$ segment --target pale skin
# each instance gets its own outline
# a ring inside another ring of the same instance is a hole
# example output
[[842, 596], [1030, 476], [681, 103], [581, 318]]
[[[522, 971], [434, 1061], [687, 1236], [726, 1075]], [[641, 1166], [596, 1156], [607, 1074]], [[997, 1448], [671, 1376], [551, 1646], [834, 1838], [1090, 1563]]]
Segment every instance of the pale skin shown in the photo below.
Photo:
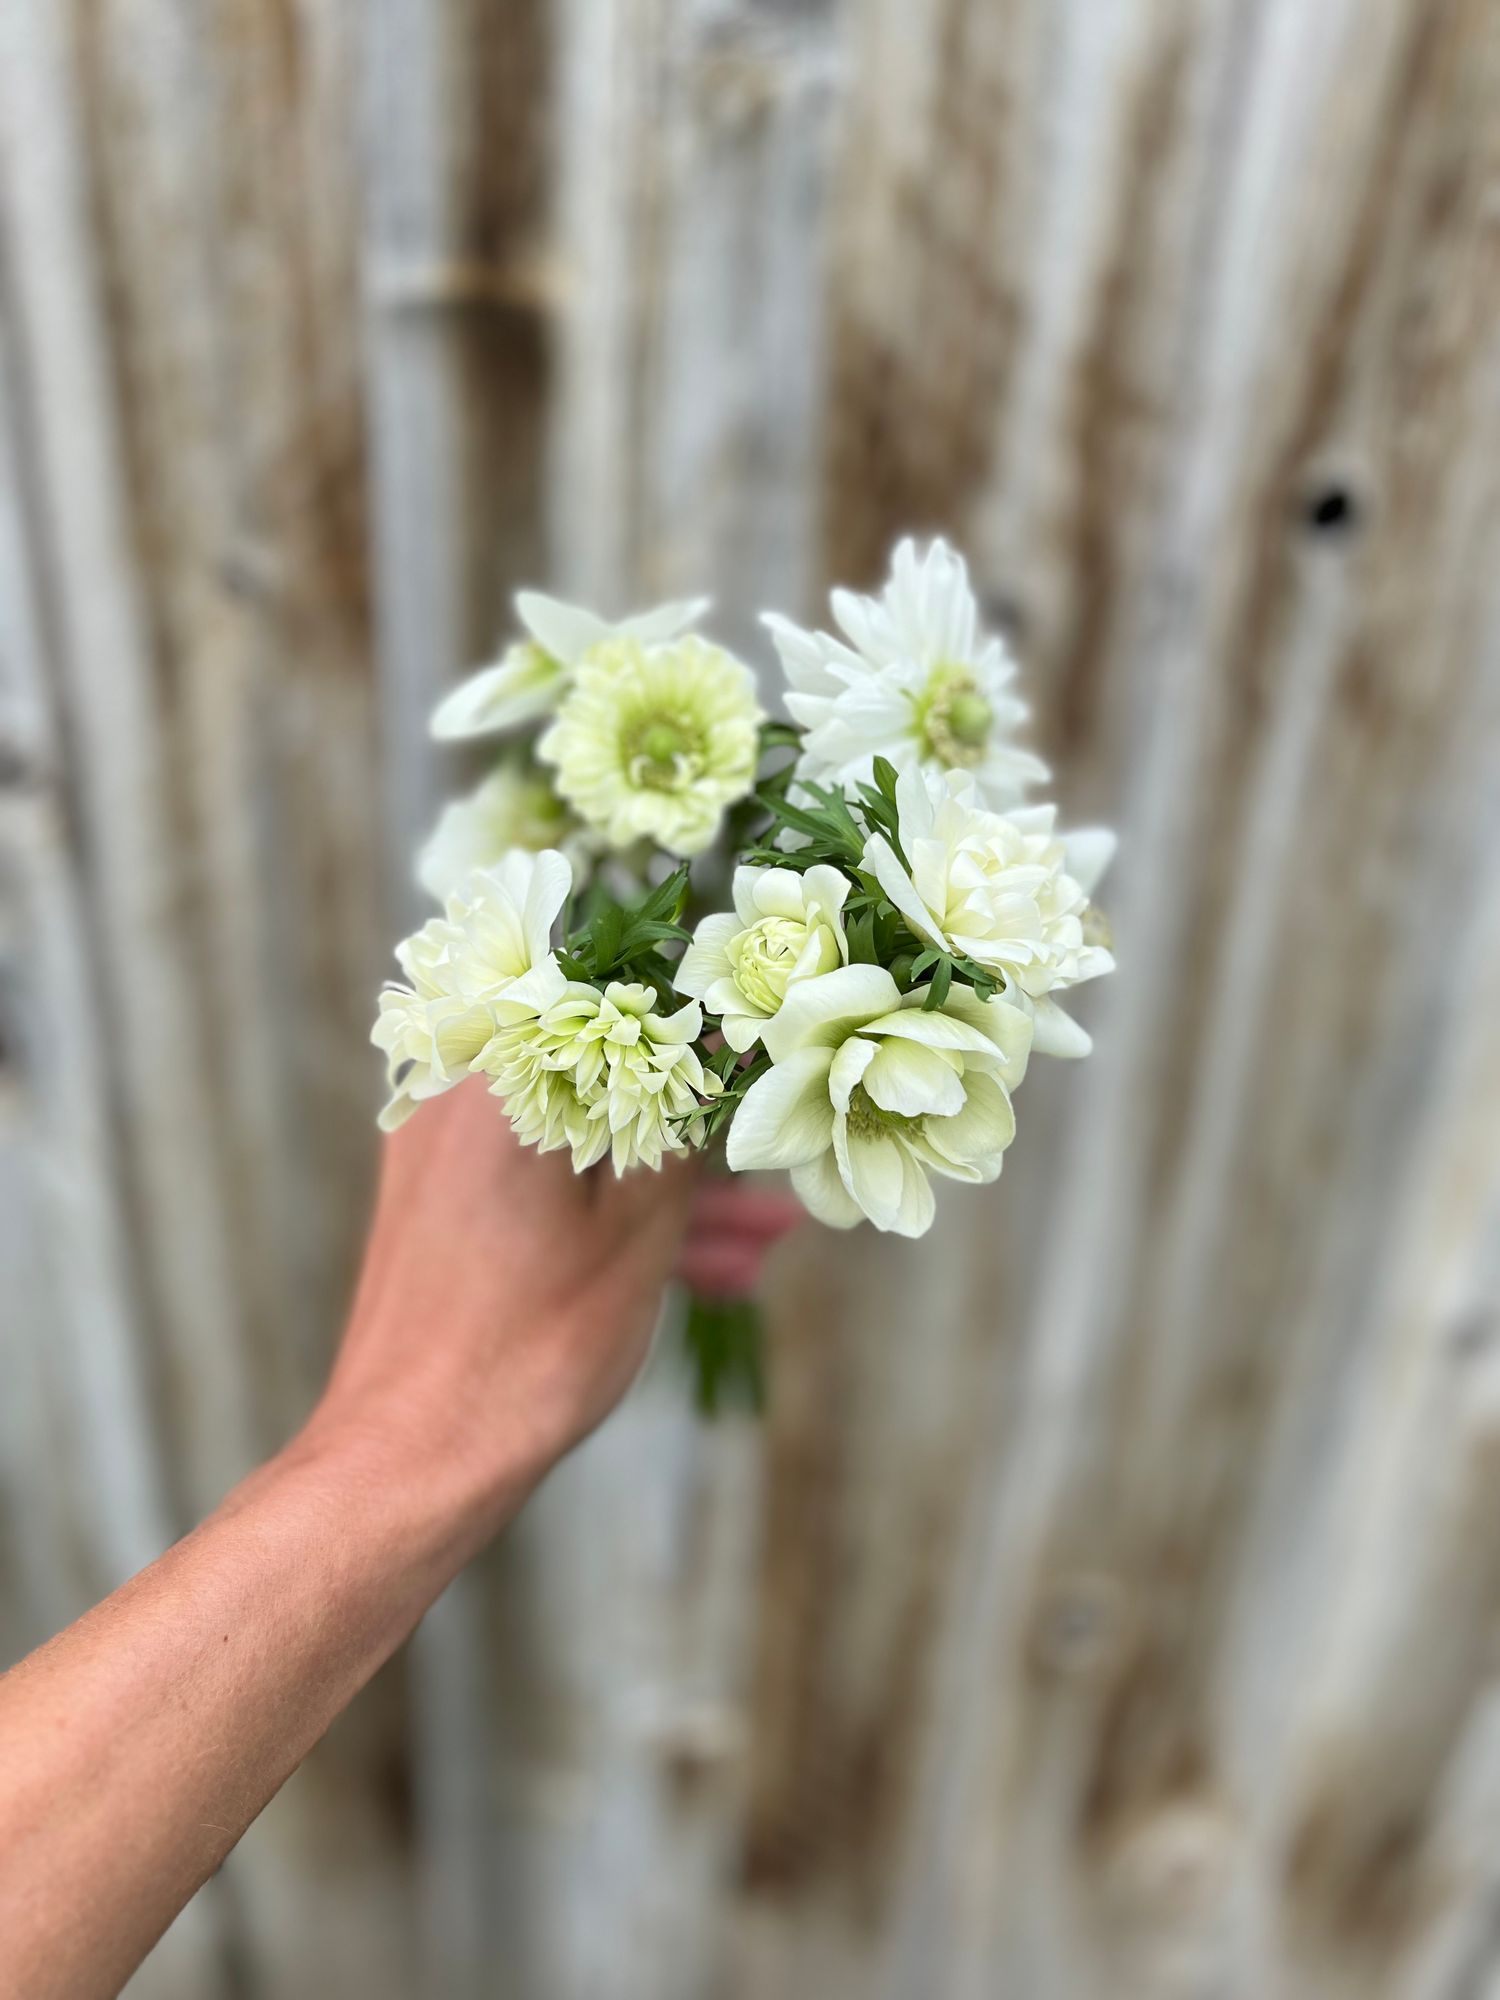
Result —
[[6, 2000], [82, 2000], [114, 1993], [339, 1713], [406, 1638], [447, 1582], [509, 1521], [553, 1465], [612, 1411], [645, 1360], [666, 1279], [676, 1271], [706, 1291], [748, 1292], [768, 1246], [797, 1220], [789, 1199], [709, 1180], [682, 1163], [616, 1180], [602, 1169], [575, 1178], [566, 1159], [521, 1150], [482, 1088], [470, 1083], [426, 1107], [386, 1145], [375, 1216], [348, 1325], [325, 1394], [300, 1434], [155, 1563], [0, 1679], [0, 1995]]

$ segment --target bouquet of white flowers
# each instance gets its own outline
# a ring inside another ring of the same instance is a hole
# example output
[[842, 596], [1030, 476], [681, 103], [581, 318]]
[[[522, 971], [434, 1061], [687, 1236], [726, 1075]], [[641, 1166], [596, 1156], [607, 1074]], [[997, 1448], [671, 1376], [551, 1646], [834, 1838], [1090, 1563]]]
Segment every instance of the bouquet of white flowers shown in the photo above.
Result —
[[[567, 1147], [579, 1173], [609, 1158], [616, 1174], [721, 1141], [730, 1171], [785, 1169], [807, 1209], [824, 1224], [922, 1235], [935, 1216], [931, 1177], [993, 1182], [1016, 1130], [1012, 1099], [1032, 1052], [1081, 1057], [1091, 1045], [1056, 996], [1113, 968], [1105, 923], [1089, 897], [1114, 848], [1107, 831], [1058, 832], [1054, 805], [1023, 803], [1047, 769], [1014, 739], [1027, 714], [1005, 645], [983, 631], [963, 560], [939, 540], [922, 553], [903, 541], [878, 599], [836, 590], [831, 605], [842, 639], [765, 615], [786, 676], [788, 724], [766, 719], [749, 669], [697, 631], [706, 601], [676, 602], [614, 624], [534, 592], [515, 599], [525, 636], [448, 696], [432, 719], [438, 738], [508, 737], [479, 789], [448, 806], [419, 860], [418, 877], [443, 909], [396, 950], [407, 980], [383, 990], [373, 1037], [390, 1063], [386, 1129], [470, 1073], [484, 1074], [520, 1140], [544, 1150]], [[760, 1393], [758, 1330], [747, 1308], [694, 1300], [687, 1327], [705, 1408], [734, 1386]]]

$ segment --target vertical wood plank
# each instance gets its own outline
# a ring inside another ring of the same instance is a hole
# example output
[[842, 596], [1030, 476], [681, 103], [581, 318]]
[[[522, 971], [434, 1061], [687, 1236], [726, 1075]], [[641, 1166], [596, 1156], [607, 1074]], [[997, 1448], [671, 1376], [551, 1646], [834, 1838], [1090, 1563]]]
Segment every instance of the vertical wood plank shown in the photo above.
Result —
[[[411, 873], [416, 844], [460, 774], [441, 764], [427, 737], [427, 718], [444, 686], [488, 655], [505, 632], [510, 592], [543, 572], [543, 444], [549, 386], [546, 182], [550, 67], [549, 10], [531, 2], [502, 9], [474, 0], [435, 10], [411, 0], [377, 0], [364, 13], [361, 255], [372, 487], [372, 540], [380, 686], [387, 923], [394, 938], [422, 908]], [[498, 1668], [483, 1642], [490, 1580], [482, 1564], [460, 1579], [423, 1623], [412, 1649], [423, 1983], [456, 1999], [499, 1991], [520, 1948], [497, 1922], [502, 1896], [493, 1874], [490, 1687]]]

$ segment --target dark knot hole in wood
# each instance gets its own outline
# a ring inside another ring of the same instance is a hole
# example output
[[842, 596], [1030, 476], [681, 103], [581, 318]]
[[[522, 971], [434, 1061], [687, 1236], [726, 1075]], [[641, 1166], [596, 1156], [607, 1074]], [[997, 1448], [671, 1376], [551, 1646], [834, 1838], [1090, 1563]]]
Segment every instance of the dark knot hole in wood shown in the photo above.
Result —
[[1328, 479], [1316, 483], [1307, 490], [1302, 501], [1301, 514], [1304, 528], [1312, 535], [1330, 540], [1346, 538], [1356, 533], [1362, 524], [1365, 510], [1359, 495], [1348, 481]]

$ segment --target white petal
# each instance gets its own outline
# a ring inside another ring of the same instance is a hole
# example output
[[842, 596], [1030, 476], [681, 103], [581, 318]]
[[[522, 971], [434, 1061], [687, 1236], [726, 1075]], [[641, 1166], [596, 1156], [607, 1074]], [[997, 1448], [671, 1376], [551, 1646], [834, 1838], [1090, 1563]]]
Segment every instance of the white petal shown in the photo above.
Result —
[[924, 1045], [931, 1049], [945, 1049], [991, 1057], [996, 1054], [996, 1044], [984, 1027], [947, 1009], [926, 1010], [920, 1003], [920, 995], [907, 996], [913, 1003], [867, 1024], [866, 1031], [872, 1036], [889, 1036]]
[[397, 1089], [378, 1113], [377, 1124], [382, 1131], [389, 1133], [399, 1130], [418, 1109], [418, 1103], [403, 1089]]
[[430, 733], [437, 740], [458, 740], [515, 728], [551, 711], [566, 678], [561, 673], [539, 681], [534, 668], [521, 669], [507, 658], [464, 679], [443, 698], [430, 719]]
[[917, 935], [941, 949], [947, 949], [947, 940], [884, 836], [876, 833], [867, 841], [863, 857], [864, 866], [873, 873], [882, 889]]
[[1054, 831], [1057, 809], [1055, 804], [1048, 803], [1024, 807], [1014, 807], [1003, 815], [1015, 826], [1028, 835], [1050, 836]]
[[499, 1013], [517, 1018], [524, 1013], [540, 1013], [564, 996], [568, 983], [555, 957], [550, 953], [508, 985], [493, 1004]]
[[938, 804], [947, 794], [942, 778], [925, 770], [921, 763], [914, 763], [898, 774], [895, 790], [902, 845], [910, 852], [909, 842], [932, 835]]
[[765, 1025], [765, 1017], [744, 1012], [723, 1011], [721, 1022], [721, 1031], [725, 1041], [736, 1053], [744, 1054], [759, 1040]]
[[732, 969], [725, 946], [742, 928], [740, 920], [733, 912], [715, 912], [706, 916], [699, 922], [692, 941], [686, 948], [677, 968], [673, 983], [678, 990], [701, 1000], [705, 998], [709, 988], [717, 979], [730, 977]]
[[896, 1216], [890, 1227], [896, 1233], [911, 1239], [926, 1233], [935, 1218], [936, 1202], [930, 1183], [920, 1161], [908, 1147], [903, 1146], [898, 1149], [901, 1153], [903, 1174], [902, 1192]]
[[[837, 921], [841, 917], [851, 886], [849, 878], [840, 870], [828, 864], [815, 864], [802, 875], [806, 903], [816, 905], [827, 918]], [[843, 942], [842, 923], [838, 924], [842, 954], [847, 960], [847, 944]]]
[[1000, 1157], [1015, 1137], [1014, 1111], [1007, 1092], [995, 1079], [971, 1072], [965, 1079], [964, 1103], [956, 1115], [928, 1118], [922, 1130], [927, 1144], [942, 1157], [964, 1166], [977, 1165], [986, 1170], [984, 1178], [992, 1178], [998, 1173]]
[[668, 1016], [655, 1015], [650, 1028], [650, 1040], [659, 1043], [687, 1043], [696, 1039], [702, 1028], [702, 1010], [697, 1001], [690, 999], [681, 1007]]
[[572, 887], [572, 866], [566, 857], [555, 848], [536, 851], [512, 848], [480, 876], [511, 903], [524, 936], [529, 964], [535, 964], [546, 956], [551, 946], [551, 931]]
[[753, 878], [746, 884], [753, 907], [753, 915], [746, 921], [753, 922], [768, 916], [801, 919], [805, 911], [805, 901], [801, 877], [796, 871], [782, 868], [770, 868], [758, 870], [736, 870], [737, 910], [740, 878], [742, 874]]
[[1116, 851], [1117, 837], [1111, 829], [1100, 827], [1087, 827], [1064, 833], [1061, 837], [1066, 859], [1067, 870], [1085, 894], [1091, 894], [1108, 867]]
[[669, 601], [644, 612], [634, 614], [620, 621], [614, 629], [649, 644], [660, 643], [676, 638], [702, 619], [711, 607], [711, 599], [705, 596], [685, 600]]
[[757, 921], [761, 913], [756, 905], [755, 892], [756, 882], [761, 874], [768, 871], [753, 867], [741, 865], [736, 867], [732, 880], [731, 891], [733, 904], [739, 927], [747, 928]]
[[846, 1118], [840, 1117], [834, 1120], [833, 1141], [840, 1172], [849, 1194], [878, 1229], [893, 1230], [900, 1212], [904, 1181], [902, 1149], [893, 1138], [882, 1136], [858, 1137], [850, 1134]]
[[1024, 1077], [1033, 1041], [1033, 1023], [1030, 1011], [999, 994], [983, 1001], [969, 988], [955, 984], [950, 990], [944, 1012], [977, 1028], [989, 1038], [1003, 1059], [999, 1074], [1005, 1085], [1014, 1088]]
[[865, 1022], [898, 1008], [901, 994], [889, 972], [881, 967], [849, 964], [793, 985], [775, 1018], [767, 1023], [763, 1039], [774, 1062], [781, 1063], [796, 1049], [813, 1046], [832, 1051]]
[[878, 1053], [877, 1043], [854, 1034], [835, 1053], [829, 1075], [829, 1096], [836, 1109], [847, 1114], [853, 1089], [859, 1084]]
[[517, 614], [523, 624], [544, 650], [567, 665], [573, 665], [583, 652], [610, 634], [612, 627], [595, 613], [540, 592], [524, 590], [517, 593], [514, 601]]
[[730, 1123], [727, 1150], [728, 1164], [733, 1171], [795, 1167], [816, 1159], [830, 1144], [834, 1112], [828, 1096], [828, 1073], [832, 1057], [826, 1049], [802, 1049], [778, 1063], [749, 1090], [736, 1109]]
[[1034, 1002], [1032, 1047], [1039, 1053], [1064, 1058], [1080, 1058], [1088, 1055], [1092, 1048], [1092, 1040], [1088, 1033], [1047, 996]]
[[927, 1114], [947, 1117], [961, 1110], [965, 1101], [964, 1082], [940, 1052], [918, 1043], [885, 1037], [862, 1079], [867, 1094], [880, 1108], [902, 1116], [917, 1117]]
[[864, 1220], [863, 1212], [844, 1187], [834, 1154], [829, 1149], [814, 1160], [791, 1170], [792, 1187], [811, 1215], [826, 1226], [843, 1229], [853, 1227]]

